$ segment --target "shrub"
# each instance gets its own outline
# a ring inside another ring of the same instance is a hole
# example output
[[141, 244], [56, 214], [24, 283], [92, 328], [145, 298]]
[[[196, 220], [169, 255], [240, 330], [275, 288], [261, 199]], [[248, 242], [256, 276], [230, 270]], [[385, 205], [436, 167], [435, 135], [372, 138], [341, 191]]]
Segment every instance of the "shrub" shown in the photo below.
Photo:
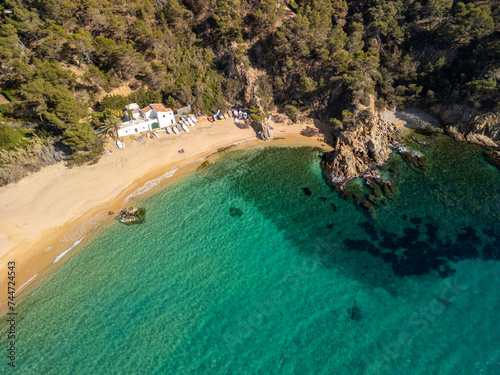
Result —
[[365, 93], [361, 98], [360, 101], [360, 103], [364, 106], [368, 107], [370, 104], [370, 100], [369, 95]]
[[16, 147], [20, 145], [24, 145], [28, 143], [24, 136], [26, 132], [21, 129], [14, 129], [6, 125], [0, 125], [0, 149], [8, 150], [12, 150], [16, 149]]
[[286, 105], [285, 108], [285, 112], [288, 117], [294, 122], [296, 122], [298, 119], [299, 115], [299, 111], [295, 106], [291, 105]]
[[5, 90], [1, 90], [0, 93], [1, 94], [5, 96], [11, 103], [14, 103], [15, 101], [15, 99], [10, 92], [11, 91]]

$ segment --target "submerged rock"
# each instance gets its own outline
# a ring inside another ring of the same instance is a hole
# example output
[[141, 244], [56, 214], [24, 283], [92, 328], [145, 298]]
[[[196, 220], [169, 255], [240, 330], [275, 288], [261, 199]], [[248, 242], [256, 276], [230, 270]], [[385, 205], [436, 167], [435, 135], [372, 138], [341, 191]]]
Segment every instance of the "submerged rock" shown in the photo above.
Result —
[[209, 166], [213, 165], [212, 164], [210, 161], [206, 160], [200, 164], [197, 168], [196, 171], [197, 169], [197, 171]]
[[302, 188], [302, 189], [306, 196], [310, 196], [312, 193], [309, 188], [306, 187]]
[[362, 320], [363, 316], [361, 309], [356, 305], [356, 303], [355, 301], [352, 307], [347, 309], [347, 313], [348, 313], [351, 320], [358, 321]]
[[410, 221], [413, 224], [417, 225], [422, 224], [423, 220], [424, 219], [417, 217], [413, 217], [415, 218], [411, 218]]
[[398, 151], [402, 158], [409, 167], [413, 170], [417, 172], [422, 173], [423, 171], [428, 169], [426, 162], [426, 157], [422, 155], [416, 154], [418, 153], [413, 153], [409, 151], [404, 148], [399, 148], [399, 150]]
[[241, 209], [234, 207], [230, 207], [229, 212], [230, 210], [230, 215], [233, 217], [241, 217], [243, 215], [243, 211]]
[[484, 157], [486, 161], [500, 170], [500, 151], [495, 151], [497, 152], [486, 152], [484, 153]]

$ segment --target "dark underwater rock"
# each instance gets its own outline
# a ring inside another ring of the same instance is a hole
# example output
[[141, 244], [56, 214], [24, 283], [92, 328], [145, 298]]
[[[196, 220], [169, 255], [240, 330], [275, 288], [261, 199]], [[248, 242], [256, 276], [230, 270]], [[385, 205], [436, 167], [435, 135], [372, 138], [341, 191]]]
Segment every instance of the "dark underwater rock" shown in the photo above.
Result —
[[198, 171], [211, 165], [213, 164], [209, 161], [207, 160], [203, 162], [197, 167], [196, 171], [197, 170]]
[[342, 242], [347, 246], [348, 250], [355, 251], [360, 251], [367, 252], [374, 256], [378, 256], [380, 254], [380, 250], [376, 248], [373, 244], [366, 240], [358, 240], [346, 239]]
[[356, 224], [363, 229], [367, 234], [369, 234], [372, 240], [372, 241], [376, 241], [380, 238], [379, 237], [375, 228], [372, 222], [368, 221], [360, 223]]
[[484, 153], [484, 157], [486, 161], [500, 170], [500, 151], [492, 152], [488, 151]]
[[394, 274], [400, 277], [415, 275], [423, 275], [428, 273], [432, 271], [434, 267], [431, 261], [425, 257], [422, 257], [420, 253], [415, 251], [406, 251], [403, 256], [399, 259], [397, 263], [393, 263], [393, 270]]
[[332, 224], [328, 224], [327, 227], [329, 229], [333, 229], [334, 225]]
[[338, 210], [337, 206], [335, 204], [331, 203], [332, 210], [335, 212], [339, 211]]
[[413, 217], [415, 218], [411, 218], [410, 221], [411, 223], [416, 225], [421, 224], [422, 224], [423, 220], [424, 219], [417, 217]]
[[310, 196], [312, 193], [309, 188], [306, 187], [302, 188], [302, 189], [306, 196]]
[[420, 232], [418, 229], [414, 228], [406, 228], [404, 230], [403, 229], [404, 235], [397, 240], [397, 243], [402, 247], [408, 246], [409, 245], [418, 241], [418, 239]]
[[375, 206], [370, 201], [366, 200], [362, 200], [356, 205], [362, 209], [372, 215], [375, 214]]
[[241, 209], [234, 207], [230, 207], [229, 211], [231, 216], [234, 217], [241, 217], [243, 215], [243, 211]]
[[403, 214], [402, 216], [401, 214], [401, 219], [403, 220], [407, 220], [408, 219], [407, 215]]
[[428, 239], [429, 242], [434, 243], [438, 241], [437, 234], [438, 227], [435, 226], [431, 224], [426, 224], [425, 226]]
[[409, 167], [416, 172], [421, 173], [425, 170], [429, 169], [428, 168], [426, 162], [426, 157], [415, 153], [410, 152], [403, 148], [400, 148], [398, 151], [402, 158]]
[[437, 269], [437, 270], [439, 274], [442, 278], [446, 278], [453, 275], [456, 271], [456, 270], [451, 267], [447, 262], [444, 262], [438, 266]]
[[382, 247], [389, 250], [393, 251], [398, 250], [399, 246], [396, 242], [397, 237], [395, 234], [384, 231], [381, 232], [383, 239], [379, 244]]
[[399, 179], [400, 173], [399, 167], [397, 163], [390, 163], [388, 170], [393, 178], [398, 179]]
[[395, 199], [397, 194], [399, 190], [398, 185], [388, 180], [384, 180], [382, 184], [381, 183], [383, 193], [388, 199], [393, 200]]
[[358, 321], [362, 320], [363, 316], [361, 309], [357, 306], [355, 302], [354, 301], [354, 305], [352, 307], [347, 309], [347, 312], [351, 320]]
[[398, 262], [398, 258], [396, 254], [392, 253], [381, 253], [381, 255], [380, 255], [384, 262], [388, 264], [394, 264]]
[[327, 200], [327, 198], [325, 197], [320, 197], [318, 198], [324, 202], [328, 201]]
[[486, 260], [500, 260], [500, 248], [498, 247], [496, 247], [490, 244], [489, 244], [485, 246], [483, 250], [483, 259]]
[[468, 243], [472, 245], [479, 245], [483, 242], [482, 241], [477, 234], [475, 230], [472, 226], [468, 225], [470, 226], [465, 227], [465, 232], [458, 235], [458, 241], [461, 243]]

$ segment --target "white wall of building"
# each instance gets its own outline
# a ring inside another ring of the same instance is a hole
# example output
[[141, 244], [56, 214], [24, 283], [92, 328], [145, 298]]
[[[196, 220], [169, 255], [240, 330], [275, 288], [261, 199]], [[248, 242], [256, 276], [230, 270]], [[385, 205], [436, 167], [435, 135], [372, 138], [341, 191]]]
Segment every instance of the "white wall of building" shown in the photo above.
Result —
[[174, 113], [173, 111], [168, 111], [166, 112], [159, 112], [156, 114], [159, 125], [160, 128], [164, 128], [171, 125], [175, 124], [175, 120]]
[[151, 129], [151, 124], [157, 121], [155, 120], [148, 120], [148, 121], [136, 123], [130, 123], [130, 125], [126, 124], [128, 123], [123, 123], [118, 130], [118, 137], [122, 137], [130, 135], [138, 134], [146, 131], [150, 131]]

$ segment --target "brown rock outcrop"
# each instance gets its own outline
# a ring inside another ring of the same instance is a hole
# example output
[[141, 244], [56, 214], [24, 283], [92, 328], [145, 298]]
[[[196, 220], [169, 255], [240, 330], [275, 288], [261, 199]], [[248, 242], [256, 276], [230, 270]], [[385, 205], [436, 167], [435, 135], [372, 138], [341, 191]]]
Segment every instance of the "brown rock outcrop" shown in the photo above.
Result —
[[500, 114], [496, 113], [482, 113], [475, 109], [466, 105], [455, 104], [450, 106], [439, 105], [432, 108], [433, 112], [440, 117], [441, 121], [445, 124], [448, 134], [458, 141], [465, 141], [489, 147], [498, 147], [500, 144]]
[[394, 126], [386, 122], [377, 114], [367, 109], [354, 112], [353, 121], [353, 126], [337, 135], [335, 142], [335, 151], [325, 154], [322, 164], [330, 180], [335, 184], [341, 184], [348, 180], [368, 174], [377, 166], [387, 161], [391, 154], [391, 145], [398, 142], [399, 134]]

